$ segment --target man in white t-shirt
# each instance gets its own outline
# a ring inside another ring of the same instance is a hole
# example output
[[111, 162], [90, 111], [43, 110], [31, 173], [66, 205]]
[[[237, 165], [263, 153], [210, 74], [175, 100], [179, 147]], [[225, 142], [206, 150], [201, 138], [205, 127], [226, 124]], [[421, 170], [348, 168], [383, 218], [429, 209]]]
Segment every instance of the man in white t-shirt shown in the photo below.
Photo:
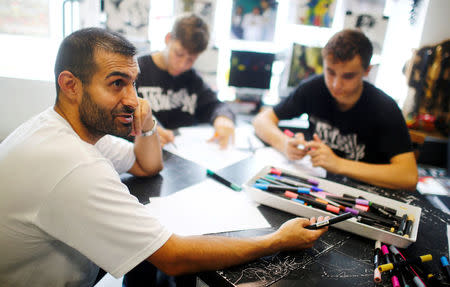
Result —
[[[158, 223], [120, 181], [119, 172], [129, 172], [138, 176], [154, 175], [162, 168], [161, 150], [154, 120], [148, 103], [137, 98], [134, 85], [138, 72], [135, 47], [120, 35], [98, 28], [88, 28], [77, 31], [65, 38], [60, 47], [55, 65], [55, 78], [57, 89], [56, 104], [20, 126], [0, 144], [0, 180], [2, 184], [0, 195], [0, 286], [92, 286], [100, 268], [119, 278], [145, 259], [167, 274], [174, 275], [217, 269], [240, 263], [283, 250], [311, 247], [315, 241], [326, 229], [313, 231], [302, 228], [316, 221], [297, 218], [289, 221], [272, 234], [251, 238], [233, 238], [205, 236], [182, 237], [171, 233]], [[135, 136], [134, 145], [120, 137]]]

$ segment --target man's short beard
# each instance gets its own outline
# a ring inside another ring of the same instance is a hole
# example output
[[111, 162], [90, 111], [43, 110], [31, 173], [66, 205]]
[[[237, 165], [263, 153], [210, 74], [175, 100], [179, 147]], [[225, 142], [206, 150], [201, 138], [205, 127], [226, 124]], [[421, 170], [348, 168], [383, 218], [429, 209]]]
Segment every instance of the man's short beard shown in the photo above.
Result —
[[87, 91], [83, 91], [83, 96], [82, 101], [79, 108], [80, 119], [82, 123], [93, 137], [101, 137], [107, 134], [109, 134], [124, 138], [126, 138], [131, 132], [132, 127], [131, 122], [129, 125], [121, 124], [119, 125], [115, 123], [114, 118], [114, 114], [118, 114], [113, 111], [115, 110], [109, 111], [105, 110], [93, 101], [91, 95]]

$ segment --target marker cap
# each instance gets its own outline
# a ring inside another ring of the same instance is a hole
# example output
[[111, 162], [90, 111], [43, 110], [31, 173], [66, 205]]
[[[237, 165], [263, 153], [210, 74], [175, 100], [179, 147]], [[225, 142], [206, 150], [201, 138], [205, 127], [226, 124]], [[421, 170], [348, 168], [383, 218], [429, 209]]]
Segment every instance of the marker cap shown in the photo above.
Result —
[[382, 281], [381, 278], [381, 272], [377, 269], [379, 268], [375, 268], [374, 273], [374, 280], [376, 283], [380, 283]]
[[284, 195], [290, 198], [297, 198], [297, 194], [293, 192], [289, 191], [285, 191], [285, 194]]
[[442, 264], [443, 267], [444, 265], [444, 267], [449, 265], [448, 259], [444, 256], [443, 255], [440, 259], [440, 260]]
[[393, 287], [399, 287], [401, 286], [397, 277], [397, 275], [396, 277], [395, 275], [391, 277], [391, 280]]
[[389, 254], [389, 251], [386, 245], [382, 245], [381, 248], [381, 252], [382, 250], [383, 255]]

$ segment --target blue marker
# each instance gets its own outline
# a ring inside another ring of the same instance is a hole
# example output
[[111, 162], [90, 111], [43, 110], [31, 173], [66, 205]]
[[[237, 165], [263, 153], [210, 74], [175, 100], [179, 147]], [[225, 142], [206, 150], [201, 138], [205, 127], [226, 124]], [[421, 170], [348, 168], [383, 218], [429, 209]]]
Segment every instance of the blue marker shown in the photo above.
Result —
[[448, 280], [450, 281], [450, 266], [448, 260], [445, 256], [442, 256], [440, 259], [441, 262], [444, 269], [445, 269]]

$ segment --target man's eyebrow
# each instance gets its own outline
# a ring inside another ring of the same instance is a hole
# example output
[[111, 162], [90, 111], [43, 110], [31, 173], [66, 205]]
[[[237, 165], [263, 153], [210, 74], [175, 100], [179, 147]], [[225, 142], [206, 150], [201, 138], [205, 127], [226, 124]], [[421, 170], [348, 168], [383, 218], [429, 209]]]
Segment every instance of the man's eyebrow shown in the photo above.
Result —
[[127, 79], [131, 79], [131, 76], [125, 73], [117, 71], [116, 71], [114, 72], [113, 72], [107, 75], [105, 79], [107, 79], [111, 77], [118, 76], [120, 76]]

